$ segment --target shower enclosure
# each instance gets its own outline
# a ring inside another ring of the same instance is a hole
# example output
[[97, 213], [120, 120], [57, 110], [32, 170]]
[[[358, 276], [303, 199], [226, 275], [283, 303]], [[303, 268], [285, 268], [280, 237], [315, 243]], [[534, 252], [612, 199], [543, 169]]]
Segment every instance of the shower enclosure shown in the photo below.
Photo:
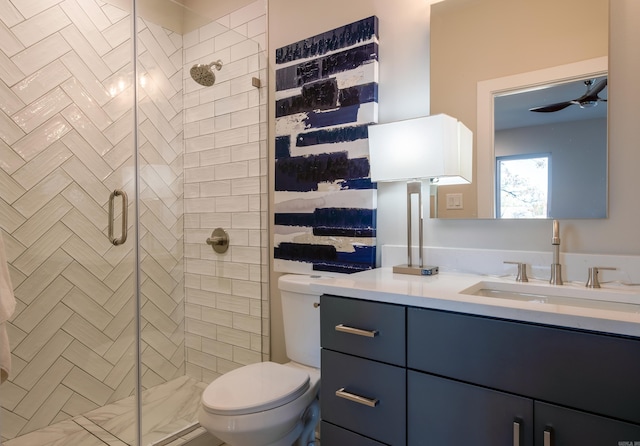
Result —
[[[12, 354], [11, 378], [0, 386], [0, 432], [2, 445], [94, 444], [141, 445], [180, 444], [178, 437], [193, 429], [200, 393], [209, 382], [225, 372], [268, 357], [266, 134], [266, 0], [237, 2], [235, 11], [216, 11], [215, 2], [152, 0], [0, 0], [0, 223], [18, 308], [7, 326]], [[219, 254], [206, 241], [217, 227], [227, 230], [231, 244], [227, 252]], [[207, 75], [207, 86], [196, 83], [189, 74], [193, 65], [208, 66], [216, 81]]]

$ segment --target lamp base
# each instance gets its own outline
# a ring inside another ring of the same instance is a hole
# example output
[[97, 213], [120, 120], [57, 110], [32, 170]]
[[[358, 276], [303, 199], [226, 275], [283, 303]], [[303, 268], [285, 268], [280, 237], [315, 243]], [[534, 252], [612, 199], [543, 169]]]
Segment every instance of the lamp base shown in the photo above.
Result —
[[412, 265], [403, 264], [405, 265], [398, 265], [393, 267], [393, 273], [401, 274], [416, 275], [425, 276], [429, 276], [438, 274], [439, 270], [439, 266], [425, 266], [421, 267]]

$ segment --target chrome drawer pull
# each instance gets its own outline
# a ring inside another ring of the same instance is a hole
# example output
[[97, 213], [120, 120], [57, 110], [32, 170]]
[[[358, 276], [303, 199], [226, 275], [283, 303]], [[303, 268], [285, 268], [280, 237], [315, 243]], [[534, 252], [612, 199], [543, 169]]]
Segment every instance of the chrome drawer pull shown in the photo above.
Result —
[[360, 336], [368, 337], [372, 338], [378, 335], [378, 330], [365, 330], [347, 326], [340, 324], [335, 326], [335, 330], [337, 331]]
[[338, 397], [370, 407], [376, 407], [379, 401], [378, 399], [372, 399], [361, 396], [348, 392], [346, 392], [344, 388], [341, 388], [334, 393]]
[[516, 419], [513, 423], [513, 446], [520, 446], [521, 442], [520, 443], [521, 433], [521, 421]]
[[553, 446], [553, 431], [551, 427], [547, 427], [544, 431], [544, 440], [543, 445], [546, 446]]

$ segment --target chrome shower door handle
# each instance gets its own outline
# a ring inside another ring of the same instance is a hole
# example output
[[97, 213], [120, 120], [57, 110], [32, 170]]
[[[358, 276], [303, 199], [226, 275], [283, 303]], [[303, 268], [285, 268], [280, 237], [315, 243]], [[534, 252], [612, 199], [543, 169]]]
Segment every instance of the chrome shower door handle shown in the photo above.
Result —
[[[108, 237], [111, 243], [116, 246], [125, 243], [127, 238], [128, 218], [128, 198], [126, 193], [121, 190], [114, 190], [110, 195], [109, 200], [108, 233]], [[114, 237], [114, 201], [116, 196], [122, 196], [122, 225], [121, 236], [118, 238]]]

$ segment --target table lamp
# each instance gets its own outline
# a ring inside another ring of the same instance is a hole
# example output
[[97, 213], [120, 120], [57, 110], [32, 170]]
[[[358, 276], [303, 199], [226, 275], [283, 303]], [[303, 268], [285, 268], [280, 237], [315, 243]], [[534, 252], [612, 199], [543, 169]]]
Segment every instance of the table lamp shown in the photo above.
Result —
[[[472, 179], [472, 132], [458, 120], [445, 114], [439, 114], [430, 116], [368, 126], [371, 180], [375, 182], [407, 182], [407, 247], [408, 263], [392, 267], [394, 273], [421, 275], [432, 275], [438, 272], [438, 266], [425, 266], [423, 259], [423, 225], [422, 198], [422, 180], [430, 180], [432, 184], [442, 185], [469, 184]], [[417, 195], [419, 216], [418, 217], [419, 239], [418, 264], [414, 264], [412, 257], [412, 208], [411, 201], [413, 195]]]

